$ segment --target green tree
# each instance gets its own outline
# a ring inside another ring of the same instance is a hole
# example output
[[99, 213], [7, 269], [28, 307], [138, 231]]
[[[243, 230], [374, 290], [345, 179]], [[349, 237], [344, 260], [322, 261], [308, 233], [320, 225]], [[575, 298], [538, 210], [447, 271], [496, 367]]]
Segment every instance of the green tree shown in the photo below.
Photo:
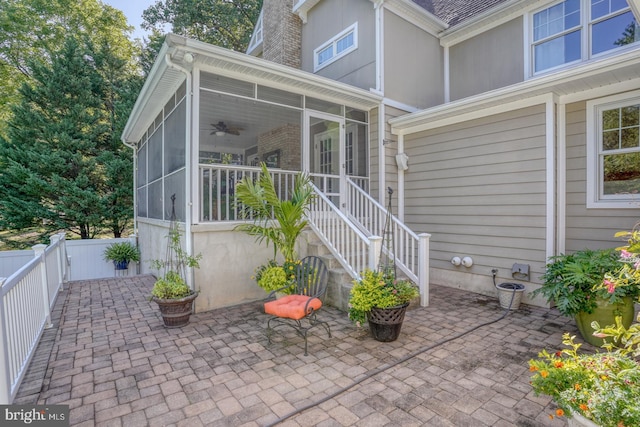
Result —
[[[67, 35], [73, 34], [79, 37], [85, 37], [97, 45], [107, 42], [121, 59], [135, 58], [138, 54], [139, 48], [127, 38], [134, 27], [128, 26], [123, 12], [96, 0], [3, 0], [0, 10], [0, 134], [6, 133], [6, 124], [10, 118], [10, 107], [19, 102], [19, 89], [22, 83], [27, 82], [32, 76], [32, 63], [45, 64], [51, 61], [48, 53], [60, 49]], [[137, 65], [130, 61], [130, 68]]]
[[131, 98], [125, 89], [136, 92], [137, 81], [116, 77], [126, 65], [113, 54], [112, 48], [107, 43], [97, 48], [90, 41], [81, 41], [70, 35], [60, 50], [48, 53], [51, 63], [27, 62], [33, 76], [29, 83], [24, 83], [20, 90], [21, 102], [13, 107], [13, 117], [9, 122], [7, 137], [0, 140], [0, 224], [3, 228], [22, 229], [38, 226], [44, 236], [63, 228], [84, 238], [91, 238], [108, 226], [117, 237], [132, 216], [131, 153], [116, 139], [130, 108]]
[[162, 31], [167, 25], [171, 25], [173, 33], [237, 51], [245, 51], [262, 6], [262, 0], [203, 0], [199, 1], [185, 0], [157, 0], [155, 4], [143, 12], [143, 28], [149, 30], [154, 28]]

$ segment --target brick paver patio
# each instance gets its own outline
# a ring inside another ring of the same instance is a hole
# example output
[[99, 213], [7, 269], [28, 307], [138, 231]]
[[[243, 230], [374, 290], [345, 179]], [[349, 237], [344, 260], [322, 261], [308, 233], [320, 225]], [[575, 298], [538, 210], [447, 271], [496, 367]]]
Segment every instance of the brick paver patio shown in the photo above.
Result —
[[[194, 315], [188, 327], [165, 330], [156, 306], [147, 299], [154, 279], [150, 276], [71, 282], [59, 297], [57, 330], [47, 365], [42, 359], [48, 345], [39, 348], [39, 366], [44, 375], [39, 392], [33, 390], [34, 379], [21, 389], [16, 403], [69, 404], [71, 425], [85, 426], [264, 426], [268, 425], [305, 426], [564, 426], [566, 420], [548, 417], [556, 409], [547, 397], [535, 397], [530, 389], [527, 362], [543, 348], [558, 349], [563, 331], [576, 332], [573, 322], [552, 310], [524, 306], [493, 324], [483, 326], [462, 337], [427, 350], [344, 391], [338, 392], [375, 370], [503, 315], [497, 299], [438, 286], [431, 286], [431, 306], [408, 311], [400, 338], [393, 343], [379, 343], [370, 338], [367, 329], [353, 327], [344, 313], [328, 307], [323, 314], [330, 322], [334, 338], [328, 339], [321, 328], [310, 333], [309, 356], [303, 356], [303, 340], [292, 331], [274, 335], [274, 344], [268, 345], [264, 330], [267, 319], [256, 302]], [[280, 422], [280, 418], [300, 408], [307, 409]]]

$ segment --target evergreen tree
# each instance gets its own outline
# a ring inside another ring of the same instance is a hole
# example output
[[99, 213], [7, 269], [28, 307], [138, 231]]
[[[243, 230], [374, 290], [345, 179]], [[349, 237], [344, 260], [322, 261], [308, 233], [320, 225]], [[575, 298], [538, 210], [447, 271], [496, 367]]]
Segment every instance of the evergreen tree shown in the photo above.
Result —
[[123, 83], [116, 77], [123, 66], [104, 45], [99, 49], [91, 49], [91, 43], [77, 41], [73, 36], [67, 38], [59, 51], [50, 53], [50, 65], [35, 61], [30, 64], [33, 80], [23, 84], [20, 90], [21, 102], [13, 107], [13, 116], [8, 125], [7, 138], [0, 140], [0, 224], [3, 228], [23, 229], [37, 226], [44, 236], [62, 229], [77, 234], [82, 238], [92, 238], [107, 225], [118, 236], [132, 215], [132, 181], [131, 155], [117, 139], [133, 99], [123, 88], [135, 93], [140, 84], [133, 81]]

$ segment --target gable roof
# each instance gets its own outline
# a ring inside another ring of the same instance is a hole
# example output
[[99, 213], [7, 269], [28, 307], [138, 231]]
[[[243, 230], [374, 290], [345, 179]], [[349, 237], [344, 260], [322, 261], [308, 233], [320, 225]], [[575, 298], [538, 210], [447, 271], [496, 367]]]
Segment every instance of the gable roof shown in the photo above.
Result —
[[451, 26], [458, 24], [480, 14], [485, 11], [509, 0], [412, 0], [413, 2], [437, 17]]

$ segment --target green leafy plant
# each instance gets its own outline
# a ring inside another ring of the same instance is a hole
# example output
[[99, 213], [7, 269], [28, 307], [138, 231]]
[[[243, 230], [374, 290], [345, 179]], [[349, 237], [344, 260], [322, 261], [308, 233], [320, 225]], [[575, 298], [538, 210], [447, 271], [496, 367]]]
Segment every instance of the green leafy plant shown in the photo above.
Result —
[[550, 258], [551, 262], [547, 264], [545, 273], [542, 277], [544, 281], [542, 287], [532, 292], [533, 296], [541, 294], [550, 302], [554, 302], [561, 314], [571, 317], [581, 312], [591, 313], [596, 307], [596, 299], [600, 297], [615, 302], [628, 293], [624, 291], [611, 293], [601, 289], [596, 289], [602, 282], [606, 272], [616, 271], [620, 266], [615, 249], [593, 250], [585, 249], [571, 254], [554, 256]]
[[592, 354], [578, 353], [581, 344], [574, 343], [574, 337], [566, 333], [563, 337], [563, 344], [569, 348], [551, 354], [544, 350], [539, 353], [539, 358], [529, 362], [530, 371], [534, 372], [530, 382], [536, 395], [544, 394], [552, 397], [558, 407], [555, 416], [571, 416], [577, 413], [603, 427], [640, 426], [640, 364], [619, 350]]
[[358, 325], [362, 324], [373, 307], [382, 308], [388, 308], [398, 306], [406, 303], [419, 296], [419, 292], [416, 286], [410, 281], [401, 279], [396, 279], [392, 268], [386, 268], [380, 271], [365, 270], [361, 275], [361, 279], [355, 281], [350, 293], [349, 308], [349, 318]]
[[170, 271], [165, 274], [165, 276], [158, 279], [155, 283], [151, 293], [153, 297], [160, 299], [180, 299], [190, 295], [194, 292], [189, 287], [184, 279], [175, 271]]
[[110, 245], [106, 248], [103, 255], [105, 260], [111, 261], [127, 263], [131, 261], [138, 262], [140, 261], [140, 251], [136, 246], [126, 240], [125, 242], [117, 242]]
[[[594, 335], [605, 340], [603, 347], [609, 350], [618, 350], [624, 354], [630, 354], [637, 358], [640, 357], [640, 312], [636, 319], [638, 323], [632, 324], [629, 328], [625, 328], [622, 323], [622, 319], [619, 315], [615, 319], [615, 325], [601, 327], [597, 322], [593, 322], [592, 326], [595, 331]], [[611, 342], [606, 339], [611, 337]]]
[[[202, 258], [202, 254], [194, 255], [190, 255], [182, 248], [181, 241], [181, 232], [177, 226], [172, 225], [169, 230], [168, 235], [168, 245], [167, 256], [165, 260], [151, 260], [151, 267], [164, 273], [155, 283], [152, 292], [152, 297], [164, 299], [182, 298], [193, 293], [186, 283], [186, 268], [199, 268], [199, 262]], [[165, 295], [163, 297], [157, 295]]]
[[261, 174], [257, 182], [253, 182], [249, 176], [245, 176], [236, 188], [237, 201], [241, 207], [241, 213], [244, 218], [252, 218], [254, 223], [240, 224], [235, 229], [256, 237], [256, 241], [274, 245], [274, 258], [279, 251], [285, 260], [294, 260], [298, 258], [295, 249], [296, 240], [307, 225], [305, 214], [314, 196], [312, 187], [308, 175], [302, 174], [297, 175], [289, 199], [284, 201], [280, 199], [271, 175], [263, 162]]
[[278, 291], [284, 294], [290, 294], [295, 284], [296, 278], [296, 270], [302, 262], [300, 260], [292, 261], [285, 261], [283, 265], [279, 265], [275, 260], [271, 260], [267, 263], [256, 268], [254, 276], [252, 277], [261, 288], [268, 292]]

